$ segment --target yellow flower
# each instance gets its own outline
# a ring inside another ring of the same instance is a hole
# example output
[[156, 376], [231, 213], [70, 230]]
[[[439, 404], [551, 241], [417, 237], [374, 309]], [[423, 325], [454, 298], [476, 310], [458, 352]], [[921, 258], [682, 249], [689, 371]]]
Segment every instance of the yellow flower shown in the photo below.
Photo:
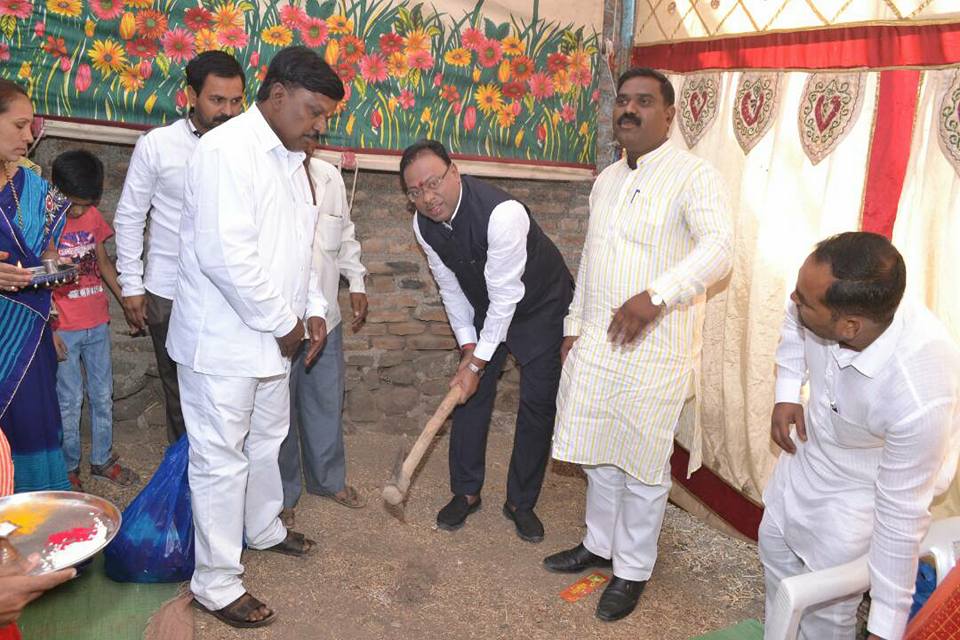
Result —
[[241, 12], [233, 2], [220, 3], [213, 12], [213, 21], [215, 29], [220, 30], [224, 30], [233, 27], [243, 28], [244, 24], [244, 20]]
[[399, 103], [397, 97], [391, 97], [388, 101], [387, 106], [389, 113], [393, 114], [397, 107]]
[[524, 46], [522, 41], [514, 35], [512, 35], [503, 39], [501, 42], [503, 54], [507, 56], [514, 56], [524, 54]]
[[387, 66], [388, 74], [393, 77], [400, 78], [404, 77], [409, 73], [409, 69], [406, 56], [400, 52], [392, 53], [387, 61]]
[[587, 122], [583, 122], [580, 127], [579, 130], [579, 135], [583, 136], [587, 136], [589, 133], [589, 128]]
[[129, 65], [124, 67], [120, 74], [120, 82], [126, 92], [135, 92], [144, 87], [144, 80], [139, 71], [139, 65]]
[[409, 55], [418, 51], [430, 51], [430, 36], [422, 29], [418, 29], [410, 32], [404, 40], [407, 55]]
[[154, 91], [148, 98], [145, 102], [144, 107], [146, 113], [150, 114], [157, 100], [157, 95]]
[[283, 25], [276, 25], [262, 29], [261, 35], [264, 42], [272, 45], [284, 47], [290, 45], [293, 40], [293, 33], [289, 28]]
[[554, 111], [551, 117], [551, 121], [554, 127], [556, 127], [560, 121], [560, 117], [559, 112], [555, 111]]
[[515, 138], [515, 147], [518, 148], [521, 146], [523, 140], [524, 134], [524, 129], [521, 128], [518, 132]]
[[431, 111], [429, 107], [425, 107], [423, 111], [420, 119], [421, 123], [429, 124], [432, 118]]
[[92, 20], [88, 18], [85, 22], [84, 30], [85, 34], [88, 38], [93, 37], [95, 30], [95, 24]]
[[504, 106], [497, 110], [497, 121], [499, 126], [506, 129], [510, 128], [516, 122], [516, 116], [512, 109], [508, 106]]
[[338, 60], [340, 50], [338, 41], [331, 39], [327, 45], [324, 58], [327, 63], [332, 66], [336, 65]]
[[472, 60], [472, 54], [467, 48], [460, 47], [446, 52], [444, 56], [445, 63], [458, 67], [468, 66]]
[[589, 70], [591, 67], [591, 56], [585, 51], [581, 49], [578, 49], [569, 54], [568, 60], [571, 68], [583, 68]]
[[570, 92], [573, 87], [573, 85], [566, 70], [561, 70], [552, 76], [555, 93], [560, 94], [564, 94]]
[[356, 118], [355, 114], [351, 113], [348, 119], [345, 129], [347, 136], [351, 135], [355, 124]]
[[195, 49], [198, 54], [207, 51], [219, 50], [219, 41], [218, 37], [214, 31], [208, 28], [203, 28], [198, 31], [195, 36]]
[[104, 38], [106, 39], [94, 41], [92, 48], [88, 51], [88, 55], [95, 69], [105, 75], [122, 70], [127, 65], [126, 53], [122, 45], [110, 38]]
[[498, 79], [502, 84], [508, 82], [510, 78], [511, 72], [511, 63], [507, 60], [503, 60], [500, 64], [498, 70]]
[[134, 14], [131, 12], [125, 12], [120, 20], [119, 31], [122, 38], [126, 40], [131, 39], [136, 32], [136, 20]]
[[30, 62], [23, 62], [19, 70], [18, 75], [19, 79], [28, 79], [31, 74], [32, 66]]
[[352, 32], [354, 25], [353, 21], [342, 15], [334, 15], [327, 19], [327, 23], [330, 31], [334, 34], [348, 34]]
[[472, 79], [473, 83], [478, 83], [480, 79], [481, 75], [481, 70], [479, 67], [475, 67], [472, 73]]
[[81, 0], [47, 0], [47, 10], [53, 13], [69, 17], [79, 17], [82, 11], [82, 4]]
[[129, 7], [136, 8], [149, 8], [153, 4], [153, 0], [125, 0], [125, 5]]
[[474, 95], [475, 100], [479, 109], [486, 115], [490, 115], [496, 111], [501, 110], [503, 106], [502, 95], [499, 89], [494, 84], [485, 84], [478, 87]]

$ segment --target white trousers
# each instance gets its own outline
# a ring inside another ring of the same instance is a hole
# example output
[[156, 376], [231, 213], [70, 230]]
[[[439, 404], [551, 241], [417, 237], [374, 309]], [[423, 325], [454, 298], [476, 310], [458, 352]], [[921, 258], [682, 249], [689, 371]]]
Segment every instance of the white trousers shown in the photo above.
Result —
[[613, 465], [583, 466], [588, 479], [586, 499], [586, 517], [587, 533], [582, 545], [589, 551], [604, 558], [612, 559], [614, 576], [627, 580], [645, 581], [650, 578], [657, 556], [657, 545], [671, 484], [669, 460], [661, 484], [646, 485]]
[[[781, 580], [793, 576], [812, 571], [790, 548], [779, 525], [767, 509], [764, 515], [759, 529], [758, 544], [760, 559], [764, 567], [766, 612], [771, 612]], [[856, 635], [856, 614], [863, 595], [857, 595], [852, 597], [812, 607], [805, 612], [800, 620], [798, 640], [853, 640]]]
[[180, 401], [190, 445], [189, 476], [195, 533], [195, 568], [190, 588], [198, 601], [209, 609], [221, 609], [245, 593], [241, 579], [244, 569], [240, 561], [243, 541], [252, 549], [263, 549], [279, 543], [286, 537], [286, 530], [278, 516], [282, 508], [283, 495], [277, 455], [289, 428], [290, 411], [288, 374], [264, 379], [200, 374], [181, 364], [177, 367], [180, 392]]

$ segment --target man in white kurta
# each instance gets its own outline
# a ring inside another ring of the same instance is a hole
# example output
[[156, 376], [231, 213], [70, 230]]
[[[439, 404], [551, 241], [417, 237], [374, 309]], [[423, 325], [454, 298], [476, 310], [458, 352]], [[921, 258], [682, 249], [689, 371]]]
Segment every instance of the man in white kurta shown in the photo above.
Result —
[[[960, 352], [943, 325], [926, 308], [911, 299], [900, 304], [907, 275], [903, 259], [886, 238], [875, 234], [849, 232], [824, 240], [802, 266], [786, 315], [777, 352], [776, 404], [772, 415], [772, 437], [784, 450], [763, 495], [765, 510], [759, 533], [759, 549], [765, 572], [766, 603], [769, 612], [782, 578], [839, 565], [869, 553], [871, 607], [867, 626], [872, 638], [899, 640], [904, 635], [916, 577], [919, 544], [930, 525], [930, 501], [949, 486], [955, 472], [960, 444]], [[809, 640], [853, 640], [861, 595], [805, 612], [800, 622], [800, 637]], [[805, 410], [800, 402], [803, 383], [810, 385]], [[790, 437], [790, 424], [796, 425], [796, 438]]]
[[307, 139], [324, 133], [327, 119], [343, 96], [343, 84], [320, 56], [304, 47], [291, 47], [275, 55], [252, 108], [205, 135], [187, 167], [177, 285], [167, 343], [170, 356], [177, 362], [182, 405], [190, 447], [189, 477], [195, 528], [195, 571], [190, 587], [200, 607], [233, 626], [261, 626], [275, 620], [275, 613], [244, 590], [240, 557], [244, 540], [250, 549], [267, 549], [295, 556], [303, 556], [313, 544], [301, 534], [286, 530], [278, 517], [283, 503], [277, 453], [289, 427], [289, 363], [305, 335], [304, 316], [312, 339], [305, 360], [309, 364], [323, 346], [326, 305], [311, 258], [317, 213], [303, 164]]
[[549, 571], [574, 572], [612, 562], [614, 577], [601, 598], [596, 616], [611, 622], [632, 612], [655, 563], [657, 541], [670, 485], [669, 459], [681, 408], [695, 390], [695, 373], [700, 354], [706, 288], [726, 275], [731, 265], [732, 237], [724, 189], [719, 173], [703, 160], [670, 144], [667, 137], [674, 112], [672, 87], [663, 75], [648, 69], [635, 69], [621, 75], [613, 116], [615, 133], [627, 156], [600, 173], [590, 196], [590, 218], [573, 300], [565, 324], [566, 357], [561, 378], [552, 455], [557, 459], [583, 465], [588, 478], [586, 514], [587, 532], [582, 544], [544, 559]]

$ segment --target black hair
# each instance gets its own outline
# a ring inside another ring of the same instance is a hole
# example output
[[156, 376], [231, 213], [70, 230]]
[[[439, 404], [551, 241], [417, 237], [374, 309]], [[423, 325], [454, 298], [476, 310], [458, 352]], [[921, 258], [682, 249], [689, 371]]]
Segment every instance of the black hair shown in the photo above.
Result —
[[666, 107], [674, 105], [675, 99], [675, 93], [673, 85], [667, 77], [661, 72], [651, 68], [643, 67], [636, 67], [623, 72], [619, 77], [617, 84], [618, 93], [624, 83], [632, 78], [643, 77], [652, 78], [656, 80], [660, 83], [661, 94]]
[[102, 161], [89, 151], [79, 149], [63, 152], [53, 161], [51, 177], [52, 183], [68, 197], [88, 200], [97, 203], [102, 195], [104, 170]]
[[834, 280], [826, 291], [823, 302], [836, 316], [840, 314], [860, 315], [879, 323], [890, 323], [902, 298], [906, 284], [906, 268], [902, 256], [887, 238], [879, 234], [867, 232], [847, 232], [830, 237], [818, 243], [812, 255], [816, 262], [829, 264]]
[[452, 162], [448, 152], [442, 143], [435, 140], [427, 139], [421, 139], [405, 148], [401, 157], [399, 170], [401, 187], [406, 193], [406, 186], [403, 175], [405, 170], [416, 158], [425, 153], [432, 153], [441, 159], [448, 168]]
[[0, 78], [0, 113], [6, 112], [11, 102], [19, 95], [29, 99], [27, 92], [22, 86], [12, 81], [6, 79]]
[[211, 75], [227, 79], [239, 77], [245, 89], [245, 77], [239, 62], [232, 56], [222, 51], [212, 50], [203, 52], [189, 61], [185, 68], [186, 82], [198, 96], [201, 92], [207, 77]]
[[301, 87], [313, 93], [319, 93], [337, 101], [342, 100], [346, 93], [341, 79], [326, 61], [315, 51], [303, 46], [292, 46], [281, 50], [271, 61], [265, 77], [256, 95], [257, 102], [268, 100], [273, 84], [280, 83], [288, 88]]

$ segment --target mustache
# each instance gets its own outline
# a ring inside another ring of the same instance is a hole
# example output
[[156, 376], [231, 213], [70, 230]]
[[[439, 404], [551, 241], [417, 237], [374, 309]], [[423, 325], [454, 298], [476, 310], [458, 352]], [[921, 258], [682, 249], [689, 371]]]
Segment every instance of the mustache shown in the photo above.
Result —
[[213, 118], [213, 122], [218, 124], [222, 124], [226, 122], [230, 119], [232, 118], [232, 116], [226, 115], [221, 115]]
[[318, 132], [312, 132], [304, 135], [305, 138], [315, 143], [319, 144], [321, 136]]
[[617, 121], [618, 126], [623, 124], [626, 122], [632, 122], [638, 126], [642, 126], [642, 121], [638, 118], [630, 114], [623, 114]]

